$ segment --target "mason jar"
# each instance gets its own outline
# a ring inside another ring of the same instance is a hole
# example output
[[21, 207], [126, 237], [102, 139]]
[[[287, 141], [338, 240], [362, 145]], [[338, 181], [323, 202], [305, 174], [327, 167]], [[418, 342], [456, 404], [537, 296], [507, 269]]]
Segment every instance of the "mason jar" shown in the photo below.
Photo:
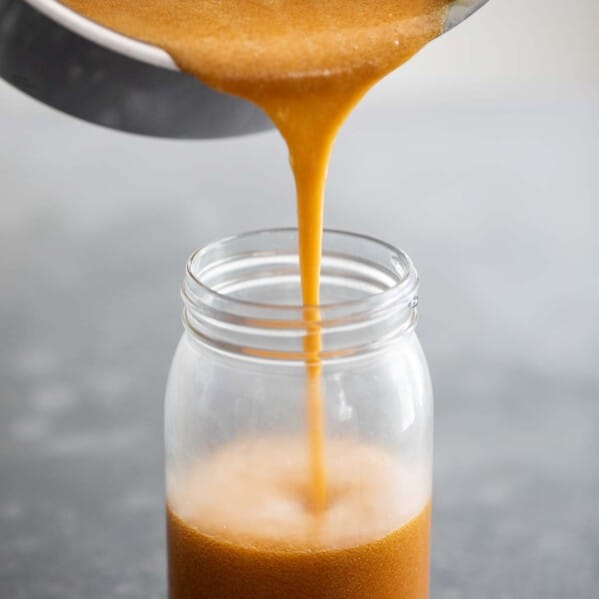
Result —
[[[408, 255], [377, 239], [336, 231], [324, 231], [321, 275], [321, 305], [313, 308], [308, 322], [301, 298], [296, 229], [265, 230], [224, 239], [195, 251], [188, 262], [182, 291], [184, 331], [173, 361], [167, 385], [165, 421], [169, 599], [307, 599], [425, 599], [428, 595], [428, 578], [433, 416], [432, 388], [426, 361], [415, 331], [419, 278]], [[305, 344], [308, 335], [318, 335], [319, 345]], [[319, 465], [321, 492], [315, 489]]]

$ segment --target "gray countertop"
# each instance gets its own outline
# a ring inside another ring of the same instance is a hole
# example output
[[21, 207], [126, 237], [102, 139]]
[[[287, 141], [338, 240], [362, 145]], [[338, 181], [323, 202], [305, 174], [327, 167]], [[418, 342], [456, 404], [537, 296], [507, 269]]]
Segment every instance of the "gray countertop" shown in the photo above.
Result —
[[[436, 390], [436, 460], [432, 570], [433, 599], [595, 599], [599, 585], [599, 263], [597, 94], [463, 105], [437, 101], [420, 107], [365, 103], [350, 120], [338, 143], [330, 171], [326, 224], [371, 234], [403, 247], [414, 258], [422, 277], [420, 334], [428, 354]], [[186, 258], [198, 244], [242, 230], [293, 224], [292, 188], [282, 144], [273, 132], [237, 140], [197, 143], [155, 141], [107, 132], [50, 112], [2, 88], [0, 122], [0, 336], [0, 597], [4, 599], [157, 598], [165, 596], [162, 448], [162, 395], [169, 362], [180, 331], [178, 290]]]

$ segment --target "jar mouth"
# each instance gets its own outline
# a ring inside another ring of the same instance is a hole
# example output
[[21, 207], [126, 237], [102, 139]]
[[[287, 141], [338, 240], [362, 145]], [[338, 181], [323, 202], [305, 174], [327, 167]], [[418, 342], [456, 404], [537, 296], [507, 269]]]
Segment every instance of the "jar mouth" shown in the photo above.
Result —
[[[240, 254], [235, 254], [238, 245], [260, 241], [265, 243], [262, 250], [256, 248], [248, 251], [253, 259], [266, 258], [278, 250], [274, 248], [284, 238], [291, 236], [297, 238], [297, 229], [289, 227], [251, 231], [224, 238], [201, 247], [194, 251], [187, 262], [186, 275], [208, 294], [218, 301], [251, 308], [285, 312], [296, 311], [301, 314], [307, 308], [316, 308], [322, 311], [343, 309], [354, 310], [374, 299], [378, 301], [399, 301], [404, 296], [412, 296], [418, 285], [418, 277], [412, 262], [408, 255], [392, 245], [369, 236], [339, 230], [325, 229], [323, 233], [323, 263], [327, 258], [327, 241], [337, 241], [354, 242], [369, 246], [371, 250], [377, 250], [382, 261], [377, 264], [371, 261], [371, 266], [383, 271], [389, 282], [387, 288], [364, 297], [328, 303], [321, 303], [316, 306], [307, 306], [300, 303], [290, 304], [273, 303], [268, 301], [258, 302], [236, 297], [228, 293], [220, 291], [222, 284], [216, 285], [206, 280], [206, 275], [216, 267], [223, 266], [225, 261], [230, 263], [241, 258]], [[274, 243], [269, 251], [269, 237]], [[385, 257], [388, 264], [384, 264]]]
[[[245, 233], [220, 240], [202, 247], [194, 252], [188, 261], [182, 295], [185, 304], [184, 325], [202, 341], [234, 351], [255, 349], [278, 356], [285, 354], [287, 359], [301, 359], [303, 352], [302, 341], [308, 327], [318, 327], [323, 341], [323, 356], [359, 345], [368, 344], [412, 327], [415, 323], [418, 286], [418, 276], [410, 258], [394, 246], [365, 235], [328, 229], [323, 232], [321, 279], [321, 303], [317, 306], [301, 305], [297, 228], [280, 228]], [[364, 331], [371, 334], [365, 338]]]

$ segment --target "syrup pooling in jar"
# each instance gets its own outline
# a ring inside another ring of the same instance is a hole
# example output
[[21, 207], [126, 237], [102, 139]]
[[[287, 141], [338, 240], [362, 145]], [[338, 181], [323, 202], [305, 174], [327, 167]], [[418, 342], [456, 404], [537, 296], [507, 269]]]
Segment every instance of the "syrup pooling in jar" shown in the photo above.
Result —
[[306, 503], [307, 492], [305, 444], [301, 438], [268, 437], [256, 439], [243, 439], [226, 446], [169, 480], [169, 587], [172, 597], [180, 598], [259, 599], [424, 599], [428, 592], [428, 547], [430, 520], [429, 484], [422, 474], [424, 469], [401, 464], [383, 449], [351, 440], [336, 439], [327, 441], [327, 466], [329, 497], [325, 511], [316, 514]]

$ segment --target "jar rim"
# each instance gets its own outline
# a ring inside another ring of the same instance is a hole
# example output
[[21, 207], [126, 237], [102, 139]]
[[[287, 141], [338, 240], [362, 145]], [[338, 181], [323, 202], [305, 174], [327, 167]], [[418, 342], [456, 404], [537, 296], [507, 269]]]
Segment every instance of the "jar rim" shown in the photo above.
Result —
[[[374, 298], [385, 303], [390, 297], [395, 302], [400, 301], [403, 296], [411, 296], [419, 285], [419, 278], [411, 258], [403, 251], [388, 243], [368, 235], [343, 230], [324, 228], [323, 237], [339, 236], [344, 238], [362, 241], [389, 252], [389, 257], [395, 267], [394, 272], [399, 275], [394, 284], [381, 292], [357, 299], [347, 300], [339, 302], [311, 305], [298, 304], [286, 305], [253, 301], [235, 298], [228, 294], [219, 292], [211, 286], [206, 284], [194, 271], [194, 267], [197, 261], [211, 251], [240, 240], [253, 238], [264, 235], [294, 234], [298, 232], [296, 227], [280, 227], [279, 228], [259, 229], [228, 236], [201, 246], [194, 251], [189, 258], [186, 265], [186, 275], [192, 279], [206, 293], [222, 302], [259, 309], [263, 308], [275, 311], [286, 311], [293, 310], [302, 311], [308, 308], [324, 310], [332, 309], [357, 308], [366, 304]], [[399, 272], [399, 268], [403, 268], [403, 273]]]
[[[410, 258], [402, 251], [387, 243], [366, 235], [327, 229], [323, 231], [321, 281], [321, 294], [332, 299], [315, 306], [285, 303], [301, 297], [297, 243], [298, 231], [294, 228], [279, 228], [254, 231], [233, 236], [205, 245], [194, 252], [187, 263], [182, 295], [185, 306], [183, 320], [186, 329], [201, 342], [229, 353], [290, 360], [304, 360], [307, 355], [304, 345], [305, 336], [317, 330], [322, 342], [321, 359], [368, 353], [386, 345], [416, 325], [419, 278]], [[273, 297], [279, 298], [280, 302], [254, 300]]]

